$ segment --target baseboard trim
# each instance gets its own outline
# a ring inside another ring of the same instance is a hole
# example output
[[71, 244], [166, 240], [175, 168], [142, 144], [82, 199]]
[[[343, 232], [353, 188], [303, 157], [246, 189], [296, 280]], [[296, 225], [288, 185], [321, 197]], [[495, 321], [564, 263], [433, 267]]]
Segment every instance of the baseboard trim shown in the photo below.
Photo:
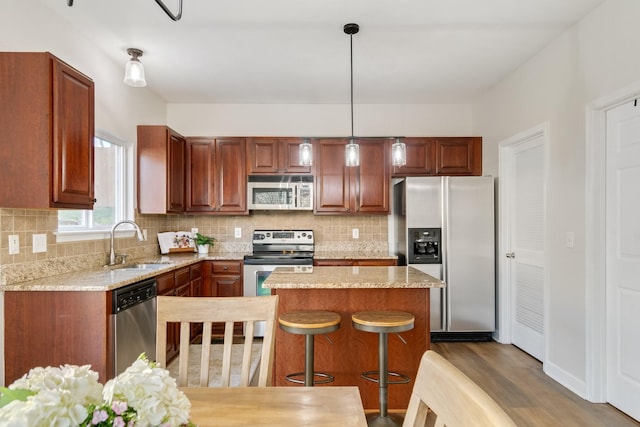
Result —
[[431, 332], [431, 342], [489, 342], [493, 341], [492, 332]]

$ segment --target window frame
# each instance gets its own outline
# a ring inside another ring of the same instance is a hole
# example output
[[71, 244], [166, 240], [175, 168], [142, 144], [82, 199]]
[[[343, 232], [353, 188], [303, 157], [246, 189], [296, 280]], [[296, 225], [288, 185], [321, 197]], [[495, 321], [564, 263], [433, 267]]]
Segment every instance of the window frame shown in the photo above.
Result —
[[[134, 147], [133, 143], [121, 139], [106, 131], [96, 129], [94, 137], [122, 147], [122, 164], [118, 165], [122, 168], [123, 192], [122, 198], [115, 203], [122, 205], [116, 209], [122, 212], [122, 219], [127, 219], [134, 220], [134, 188], [133, 184], [134, 180]], [[110, 226], [106, 228], [102, 227], [78, 227], [60, 228], [58, 225], [55, 234], [57, 243], [106, 239], [110, 237]], [[127, 236], [133, 232], [133, 228], [130, 232], [124, 227], [116, 232], [118, 236]]]

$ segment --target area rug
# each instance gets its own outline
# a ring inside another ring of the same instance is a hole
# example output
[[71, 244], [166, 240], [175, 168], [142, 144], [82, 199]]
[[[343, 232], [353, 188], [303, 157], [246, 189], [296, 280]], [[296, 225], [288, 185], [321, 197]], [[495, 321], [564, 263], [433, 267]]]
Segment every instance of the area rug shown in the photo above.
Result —
[[[221, 373], [223, 344], [211, 344], [211, 350], [209, 368], [209, 387], [217, 387], [221, 386]], [[187, 386], [194, 387], [199, 386], [200, 362], [202, 348], [200, 344], [192, 344], [189, 348], [189, 361]], [[240, 382], [242, 355], [244, 344], [233, 344], [231, 354], [232, 364], [230, 382], [230, 386], [239, 386]], [[253, 343], [251, 357], [250, 380], [250, 385], [252, 383], [251, 379], [257, 376], [256, 373], [258, 369], [260, 360], [260, 354], [262, 347], [262, 343]], [[173, 378], [178, 378], [179, 363], [177, 357], [168, 365], [167, 369]]]

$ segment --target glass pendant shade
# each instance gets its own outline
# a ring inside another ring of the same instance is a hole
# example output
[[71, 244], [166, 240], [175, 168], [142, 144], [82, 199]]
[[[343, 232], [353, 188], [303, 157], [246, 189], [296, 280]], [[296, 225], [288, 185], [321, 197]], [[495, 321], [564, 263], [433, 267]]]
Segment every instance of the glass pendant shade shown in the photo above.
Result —
[[392, 146], [392, 162], [393, 166], [402, 166], [406, 165], [406, 144], [399, 138], [397, 138], [395, 143]]
[[300, 164], [304, 166], [311, 166], [312, 164], [313, 151], [312, 146], [308, 139], [305, 139], [301, 145], [300, 143], [299, 150], [300, 160]]
[[359, 166], [360, 164], [359, 145], [354, 143], [353, 138], [345, 147], [345, 152], [346, 166], [352, 167]]
[[125, 72], [123, 81], [126, 85], [134, 87], [145, 87], [146, 83], [144, 69], [143, 65], [137, 57], [142, 56], [142, 51], [135, 49], [127, 49], [127, 51], [132, 57], [126, 64], [125, 68]]

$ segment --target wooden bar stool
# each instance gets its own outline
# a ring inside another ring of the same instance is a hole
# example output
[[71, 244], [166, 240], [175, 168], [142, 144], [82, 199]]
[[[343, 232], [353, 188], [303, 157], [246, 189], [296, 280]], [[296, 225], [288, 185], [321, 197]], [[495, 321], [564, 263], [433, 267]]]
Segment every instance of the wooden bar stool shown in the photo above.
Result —
[[[281, 314], [278, 319], [280, 328], [288, 333], [305, 335], [305, 365], [304, 372], [293, 373], [286, 376], [286, 380], [292, 382], [312, 386], [315, 384], [325, 384], [334, 381], [334, 377], [326, 373], [318, 372], [314, 372], [314, 335], [321, 334], [326, 334], [337, 330], [340, 326], [341, 319], [339, 314], [334, 312], [324, 311], [304, 310], [306, 311], [295, 311]], [[304, 381], [295, 377], [304, 376]], [[324, 378], [319, 380], [315, 380], [315, 376]]]
[[[401, 420], [390, 417], [388, 413], [388, 384], [403, 384], [412, 381], [408, 376], [395, 372], [388, 372], [388, 333], [398, 333], [413, 329], [415, 318], [411, 313], [389, 310], [373, 310], [371, 311], [363, 311], [352, 314], [352, 324], [355, 329], [379, 334], [379, 369], [375, 371], [366, 371], [361, 374], [362, 378], [379, 384], [379, 394], [380, 414], [368, 419], [368, 426], [398, 426], [402, 424]], [[389, 376], [397, 378], [389, 381]], [[401, 341], [407, 343], [398, 335]]]

